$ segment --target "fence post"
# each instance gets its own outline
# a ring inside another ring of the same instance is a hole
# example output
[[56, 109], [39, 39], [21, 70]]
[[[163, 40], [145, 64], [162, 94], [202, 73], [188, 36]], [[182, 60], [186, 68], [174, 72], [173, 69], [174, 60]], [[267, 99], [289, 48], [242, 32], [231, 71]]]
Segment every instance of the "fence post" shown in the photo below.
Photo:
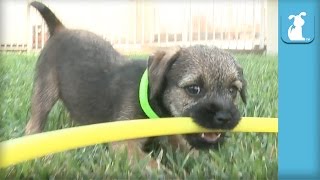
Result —
[[32, 30], [31, 15], [31, 8], [30, 4], [32, 0], [28, 0], [26, 1], [27, 3], [27, 29], [26, 27], [27, 31], [27, 37], [26, 35], [27, 39], [27, 52], [30, 52], [32, 49]]
[[277, 54], [278, 52], [278, 0], [268, 0], [267, 3], [267, 15], [268, 13], [267, 22], [267, 27], [269, 28], [265, 28], [267, 32], [267, 53], [270, 54]]

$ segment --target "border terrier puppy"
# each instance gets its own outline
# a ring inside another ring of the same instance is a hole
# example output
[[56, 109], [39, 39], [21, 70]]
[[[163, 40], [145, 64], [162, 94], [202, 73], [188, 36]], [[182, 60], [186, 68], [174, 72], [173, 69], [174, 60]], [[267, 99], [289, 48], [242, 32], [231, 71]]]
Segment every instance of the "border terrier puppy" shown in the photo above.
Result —
[[[37, 63], [31, 106], [31, 116], [26, 128], [26, 134], [39, 133], [43, 130], [48, 114], [58, 99], [62, 100], [72, 119], [82, 124], [88, 124], [131, 119], [147, 118], [139, 103], [139, 83], [145, 70], [148, 70], [149, 90], [148, 99], [153, 110], [161, 117], [190, 117], [201, 126], [212, 129], [231, 129], [235, 127], [241, 118], [235, 102], [238, 93], [246, 104], [246, 82], [241, 68], [230, 54], [214, 47], [199, 45], [186, 48], [173, 48], [167, 51], [159, 51], [149, 57], [148, 61], [136, 61], [130, 60], [119, 54], [109, 43], [98, 36], [88, 31], [67, 29], [57, 18], [50, 9], [40, 2], [34, 2], [30, 4], [38, 10], [46, 22], [50, 33], [50, 37], [41, 53]], [[175, 148], [193, 147], [197, 149], [207, 149], [217, 147], [224, 139], [224, 133], [202, 133], [194, 134], [168, 136], [168, 141]], [[153, 137], [144, 139], [121, 142], [128, 148], [129, 153], [142, 152], [149, 143], [153, 143], [160, 137]], [[119, 145], [115, 143], [115, 147]]]

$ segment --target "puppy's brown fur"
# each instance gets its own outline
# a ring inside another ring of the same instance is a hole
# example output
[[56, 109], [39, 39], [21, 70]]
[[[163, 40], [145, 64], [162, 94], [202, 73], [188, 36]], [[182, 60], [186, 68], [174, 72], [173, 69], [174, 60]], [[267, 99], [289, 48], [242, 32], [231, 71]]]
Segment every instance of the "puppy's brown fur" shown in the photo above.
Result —
[[[48, 25], [50, 33], [50, 38], [41, 53], [37, 63], [31, 107], [31, 116], [26, 128], [26, 134], [38, 133], [43, 130], [48, 114], [57, 100], [61, 99], [74, 120], [82, 124], [86, 124], [142, 118], [147, 118], [139, 104], [138, 93], [140, 78], [147, 67], [149, 74], [149, 102], [160, 117], [185, 116], [192, 117], [195, 122], [204, 127], [211, 128], [231, 129], [236, 126], [240, 119], [240, 114], [234, 102], [238, 91], [245, 103], [246, 99], [245, 91], [246, 85], [242, 70], [231, 55], [214, 47], [210, 47], [199, 45], [186, 48], [174, 48], [168, 51], [157, 51], [147, 62], [142, 60], [136, 61], [129, 60], [121, 55], [107, 42], [95, 34], [81, 30], [68, 30], [46, 6], [38, 2], [34, 2], [30, 4], [39, 11]], [[191, 134], [183, 136], [190, 146], [200, 149], [216, 147], [223, 139], [223, 135], [208, 134]], [[146, 150], [146, 146], [158, 138], [146, 138], [139, 141], [126, 141], [125, 144], [130, 145], [129, 152], [136, 152], [140, 149]], [[186, 144], [180, 136], [169, 136], [169, 141], [176, 148], [185, 148]]]

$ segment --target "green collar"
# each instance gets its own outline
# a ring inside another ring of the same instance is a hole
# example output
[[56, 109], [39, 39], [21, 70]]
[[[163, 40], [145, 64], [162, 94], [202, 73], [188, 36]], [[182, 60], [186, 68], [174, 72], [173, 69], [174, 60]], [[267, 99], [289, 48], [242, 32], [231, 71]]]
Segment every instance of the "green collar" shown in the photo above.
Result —
[[140, 105], [144, 112], [150, 119], [155, 119], [160, 117], [153, 111], [153, 110], [149, 103], [148, 98], [148, 69], [146, 69], [141, 79], [139, 89], [139, 97]]

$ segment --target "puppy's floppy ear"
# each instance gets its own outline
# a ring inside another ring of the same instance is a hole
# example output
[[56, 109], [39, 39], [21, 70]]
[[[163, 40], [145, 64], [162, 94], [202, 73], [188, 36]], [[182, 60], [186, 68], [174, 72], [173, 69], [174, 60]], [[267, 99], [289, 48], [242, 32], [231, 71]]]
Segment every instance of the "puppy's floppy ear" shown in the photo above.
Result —
[[162, 85], [164, 81], [166, 73], [167, 73], [171, 66], [177, 58], [179, 54], [181, 48], [179, 47], [175, 47], [177, 48], [171, 48], [170, 50], [166, 51], [159, 51], [157, 52], [153, 55], [149, 57], [148, 64], [148, 76], [150, 92], [150, 99], [154, 98], [161, 90]]
[[242, 84], [242, 89], [241, 87], [240, 94], [241, 98], [245, 105], [247, 102], [247, 82], [244, 77], [243, 70], [240, 66], [241, 65], [237, 64], [237, 68], [239, 77], [239, 81], [240, 80]]

